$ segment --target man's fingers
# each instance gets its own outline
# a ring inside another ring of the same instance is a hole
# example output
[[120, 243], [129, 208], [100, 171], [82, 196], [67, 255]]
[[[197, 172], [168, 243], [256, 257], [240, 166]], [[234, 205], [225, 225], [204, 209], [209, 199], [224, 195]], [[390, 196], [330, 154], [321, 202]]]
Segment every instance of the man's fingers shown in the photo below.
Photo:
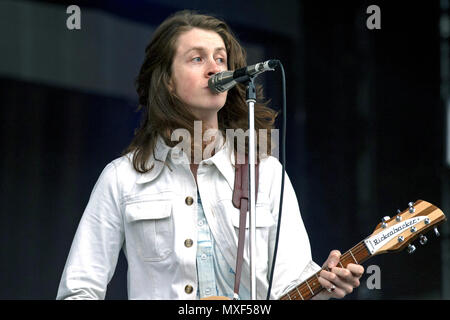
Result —
[[332, 250], [329, 255], [323, 266], [324, 269], [320, 272], [319, 282], [326, 290], [325, 294], [328, 294], [330, 297], [341, 298], [348, 294], [352, 293], [354, 288], [359, 287], [360, 284], [359, 279], [364, 274], [364, 269], [361, 265], [355, 264], [349, 264], [344, 268], [340, 265], [342, 267], [337, 267], [340, 261], [341, 253], [337, 250]]
[[337, 286], [333, 283], [322, 276], [318, 278], [320, 283], [322, 287], [326, 289], [327, 293], [330, 297], [339, 298], [343, 298], [346, 294], [346, 292], [342, 289]]
[[364, 269], [361, 265], [353, 264], [349, 264], [347, 265], [347, 269], [349, 269], [354, 276], [360, 278], [363, 274], [364, 273]]
[[337, 286], [336, 287], [341, 289], [347, 294], [351, 293], [356, 286], [357, 288], [360, 284], [358, 278], [355, 278], [349, 270], [341, 268], [335, 267], [330, 272], [323, 269], [320, 273], [320, 277], [322, 277], [329, 282]]
[[330, 269], [334, 267], [339, 263], [341, 254], [340, 251], [336, 250], [332, 250], [330, 253], [325, 265], [328, 269]]

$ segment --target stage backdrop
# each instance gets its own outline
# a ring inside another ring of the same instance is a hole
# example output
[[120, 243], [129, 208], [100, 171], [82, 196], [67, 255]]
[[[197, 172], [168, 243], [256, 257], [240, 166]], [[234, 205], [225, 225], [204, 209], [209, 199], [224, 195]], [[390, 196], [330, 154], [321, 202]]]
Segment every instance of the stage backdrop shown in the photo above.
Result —
[[[409, 201], [426, 200], [448, 210], [448, 169], [445, 163], [446, 114], [441, 92], [442, 78], [440, 24], [442, 12], [449, 12], [437, 2], [424, 2], [419, 6], [380, 2], [381, 28], [372, 30], [367, 27], [369, 1], [361, 1], [318, 5], [311, 1], [229, 1], [225, 2], [193, 1], [188, 5], [183, 1], [96, 1], [94, 5], [86, 1], [5, 1], [0, 2], [0, 79], [1, 114], [0, 200], [2, 204], [0, 231], [0, 299], [54, 299], [73, 237], [96, 180], [107, 163], [120, 156], [132, 137], [139, 120], [134, 82], [153, 31], [169, 14], [182, 9], [194, 9], [224, 17], [247, 50], [249, 65], [275, 57], [282, 61], [287, 74], [287, 171], [296, 191], [304, 222], [309, 233], [314, 260], [321, 265], [332, 249], [346, 250], [370, 234], [383, 216], [396, 214], [397, 209], [405, 209]], [[377, 257], [366, 264], [380, 267], [380, 289], [367, 286], [370, 274], [363, 275], [360, 288], [345, 299], [449, 299], [448, 230], [443, 228], [441, 240], [429, 235], [429, 243], [410, 257], [405, 252]], [[281, 108], [281, 73], [276, 71], [261, 76], [258, 80], [275, 110]], [[106, 299], [126, 299], [126, 260], [121, 253], [115, 274], [108, 288]], [[68, 5], [77, 4], [81, 10], [81, 30], [69, 30], [66, 25]]]

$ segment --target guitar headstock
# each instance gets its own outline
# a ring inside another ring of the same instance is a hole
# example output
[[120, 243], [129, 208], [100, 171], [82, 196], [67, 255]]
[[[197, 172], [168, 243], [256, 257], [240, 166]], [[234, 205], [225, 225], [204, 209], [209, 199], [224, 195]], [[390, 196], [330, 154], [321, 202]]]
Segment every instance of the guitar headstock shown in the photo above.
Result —
[[370, 236], [363, 241], [371, 254], [374, 255], [403, 250], [406, 246], [409, 253], [414, 252], [415, 248], [411, 243], [414, 240], [419, 237], [421, 244], [425, 244], [427, 240], [424, 234], [433, 229], [438, 236], [437, 226], [446, 220], [444, 213], [437, 207], [423, 200], [409, 203], [409, 207], [403, 211], [398, 210], [396, 216], [392, 217], [384, 217], [381, 222]]

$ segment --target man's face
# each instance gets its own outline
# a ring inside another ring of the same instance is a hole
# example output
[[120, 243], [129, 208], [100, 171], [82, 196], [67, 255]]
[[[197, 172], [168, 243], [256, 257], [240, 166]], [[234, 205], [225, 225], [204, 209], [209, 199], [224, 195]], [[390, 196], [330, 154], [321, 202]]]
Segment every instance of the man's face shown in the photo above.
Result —
[[208, 79], [216, 73], [227, 70], [227, 55], [224, 43], [220, 35], [213, 31], [195, 28], [180, 35], [176, 43], [176, 47], [175, 54], [172, 65], [172, 73], [170, 83], [170, 88], [185, 104], [197, 118], [201, 120], [216, 117], [218, 111], [224, 106], [227, 96], [227, 92], [216, 94], [212, 93], [208, 86]]

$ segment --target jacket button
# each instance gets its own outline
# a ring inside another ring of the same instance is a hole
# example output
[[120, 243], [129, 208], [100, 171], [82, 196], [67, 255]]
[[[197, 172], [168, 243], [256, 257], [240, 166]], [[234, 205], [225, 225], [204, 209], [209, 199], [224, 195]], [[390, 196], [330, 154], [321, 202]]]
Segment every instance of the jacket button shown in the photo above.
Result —
[[189, 206], [193, 204], [193, 198], [189, 196], [187, 198], [186, 196], [185, 203]]
[[190, 247], [193, 245], [193, 240], [191, 239], [186, 239], [184, 243], [185, 246], [189, 248]]
[[185, 291], [187, 294], [191, 294], [193, 291], [193, 287], [190, 285], [186, 285], [185, 287]]

